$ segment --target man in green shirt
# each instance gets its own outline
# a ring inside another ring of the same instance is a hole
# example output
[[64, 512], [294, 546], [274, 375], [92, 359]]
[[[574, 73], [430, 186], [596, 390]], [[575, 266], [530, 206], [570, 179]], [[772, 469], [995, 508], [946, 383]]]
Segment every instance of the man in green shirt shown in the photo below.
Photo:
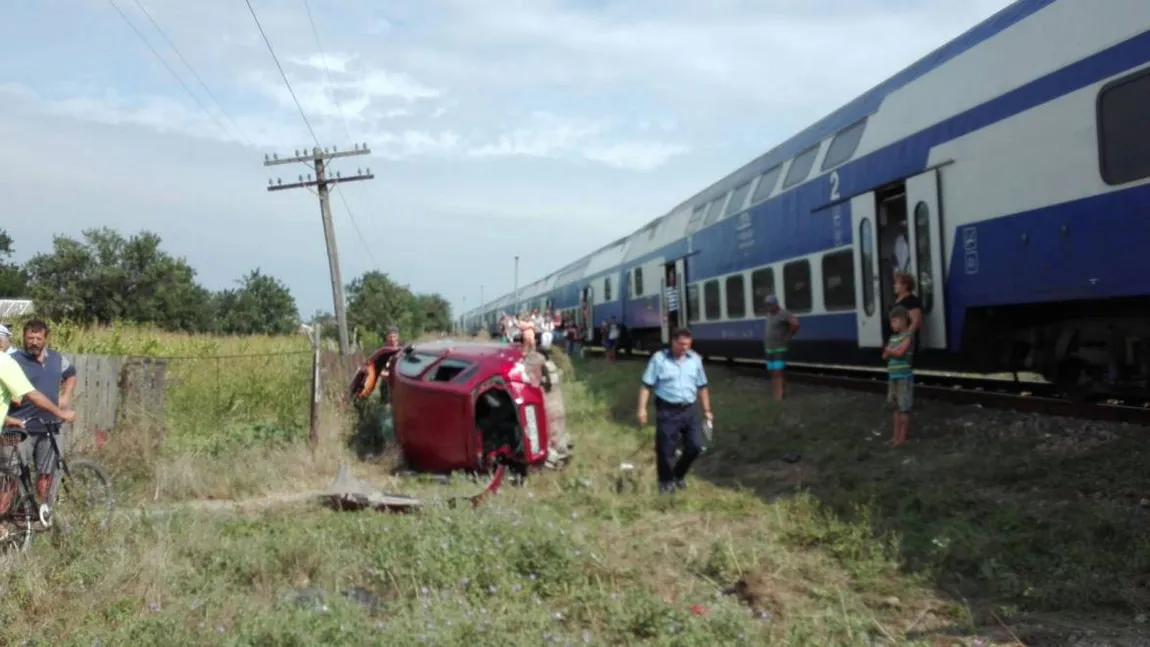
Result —
[[[8, 417], [8, 413], [13, 402], [20, 403], [26, 399], [40, 409], [65, 422], [73, 422], [76, 417], [75, 411], [60, 409], [46, 396], [35, 390], [18, 363], [8, 354], [0, 352], [0, 416], [4, 422], [4, 427], [13, 427], [24, 428], [24, 421]], [[0, 479], [0, 515], [7, 513], [16, 493], [16, 481], [8, 474], [1, 474]], [[15, 445], [0, 447], [0, 466], [10, 465], [18, 449]], [[0, 534], [5, 531], [0, 527]]]

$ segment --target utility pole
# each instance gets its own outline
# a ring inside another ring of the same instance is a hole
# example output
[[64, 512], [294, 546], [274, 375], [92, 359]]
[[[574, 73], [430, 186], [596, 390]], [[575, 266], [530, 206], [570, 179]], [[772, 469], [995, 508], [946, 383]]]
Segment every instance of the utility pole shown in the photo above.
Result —
[[296, 150], [294, 157], [280, 159], [277, 154], [265, 155], [264, 167], [292, 163], [304, 163], [314, 170], [314, 181], [311, 173], [299, 176], [296, 183], [283, 184], [279, 178], [274, 182], [269, 179], [268, 192], [299, 188], [315, 187], [319, 200], [324, 234], [328, 256], [334, 306], [338, 327], [340, 355], [349, 355], [349, 341], [345, 302], [336, 241], [332, 222], [329, 187], [344, 182], [374, 179], [369, 167], [364, 171], [358, 168], [355, 176], [344, 178], [338, 170], [333, 178], [328, 176], [327, 162], [335, 158], [371, 154], [366, 144], [355, 144], [353, 150], [340, 152], [334, 147], [329, 150], [315, 146], [309, 154], [307, 150]]
[[520, 311], [518, 279], [519, 261], [519, 257], [517, 254], [514, 258], [514, 301], [515, 299], [514, 311], [515, 315], [518, 315]]

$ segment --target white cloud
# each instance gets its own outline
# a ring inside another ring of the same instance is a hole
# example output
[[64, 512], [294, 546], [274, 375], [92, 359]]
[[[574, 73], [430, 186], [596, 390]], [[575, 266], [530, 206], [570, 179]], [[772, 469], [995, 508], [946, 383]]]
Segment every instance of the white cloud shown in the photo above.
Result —
[[[490, 298], [511, 287], [511, 263], [491, 259], [520, 253], [524, 283], [638, 227], [1007, 4], [1009, 0], [904, 0], [894, 5], [843, 0], [630, 0], [625, 3], [575, 3], [568, 0], [431, 0], [425, 3], [381, 3], [363, 0], [311, 5], [325, 51], [320, 52], [301, 4], [263, 1], [254, 4], [296, 94], [322, 145], [368, 142], [376, 159], [339, 160], [337, 169], [372, 166], [377, 180], [340, 187], [383, 269], [419, 289], [442, 291], [456, 303], [483, 283]], [[307, 312], [330, 304], [313, 198], [302, 191], [264, 194], [263, 153], [312, 146], [311, 137], [243, 3], [224, 0], [144, 3], [224, 106], [218, 108], [131, 2], [119, 3], [214, 116], [201, 109], [105, 3], [88, 0], [61, 14], [52, 3], [18, 3], [6, 18], [21, 27], [0, 55], [0, 129], [25, 163], [4, 168], [8, 180], [50, 187], [55, 175], [36, 171], [45, 163], [87, 174], [48, 201], [23, 204], [27, 217], [5, 225], [17, 239], [49, 244], [33, 223], [45, 221], [64, 234], [98, 222], [89, 204], [99, 199], [102, 217], [122, 227], [152, 227], [169, 238], [220, 237], [267, 241], [215, 261], [210, 249], [180, 248], [223, 284], [253, 265], [280, 266]], [[367, 269], [370, 261], [339, 200], [335, 202], [345, 279]], [[104, 160], [127, 155], [137, 166], [100, 163], [87, 152], [95, 146]], [[124, 173], [149, 177], [164, 170], [172, 176], [122, 185]], [[44, 141], [59, 141], [52, 157], [36, 158]], [[300, 263], [261, 262], [264, 257], [301, 257]], [[156, 212], [185, 214], [179, 223]]]
[[474, 148], [468, 152], [473, 157], [515, 156], [543, 158], [560, 158], [571, 155], [586, 160], [602, 163], [614, 168], [642, 171], [650, 171], [660, 166], [672, 157], [687, 152], [684, 145], [649, 141], [619, 141], [609, 136], [612, 120], [565, 119], [547, 112], [537, 112], [531, 115], [528, 125], [517, 128], [499, 137], [497, 141]]

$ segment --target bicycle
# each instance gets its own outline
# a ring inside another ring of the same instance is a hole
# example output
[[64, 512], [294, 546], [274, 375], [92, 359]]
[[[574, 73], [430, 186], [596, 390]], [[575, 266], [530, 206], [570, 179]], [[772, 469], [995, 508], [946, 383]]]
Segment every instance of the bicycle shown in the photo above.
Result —
[[[33, 418], [24, 423], [39, 423], [45, 431], [30, 431], [16, 427], [5, 428], [0, 435], [0, 447], [8, 448], [14, 455], [2, 471], [4, 480], [12, 479], [11, 463], [15, 463], [18, 490], [8, 510], [0, 511], [0, 515], [11, 520], [17, 529], [15, 537], [10, 532], [0, 536], [3, 551], [14, 550], [21, 552], [27, 549], [38, 522], [41, 530], [55, 529], [67, 532], [87, 519], [89, 510], [96, 512], [98, 530], [106, 529], [111, 519], [115, 504], [111, 482], [102, 466], [95, 461], [79, 459], [70, 462], [64, 458], [57, 440], [62, 421]], [[48, 438], [56, 461], [56, 469], [45, 501], [39, 501], [29, 465], [19, 450], [20, 443], [30, 436], [42, 436]], [[60, 499], [67, 505], [78, 494], [89, 494], [87, 504], [74, 512], [65, 504], [65, 515], [58, 518], [56, 511], [61, 485], [64, 496]], [[98, 487], [73, 487], [73, 481], [82, 481], [88, 478], [94, 479]], [[104, 509], [102, 515], [98, 509], [102, 499]], [[95, 506], [91, 505], [92, 498], [97, 502]]]

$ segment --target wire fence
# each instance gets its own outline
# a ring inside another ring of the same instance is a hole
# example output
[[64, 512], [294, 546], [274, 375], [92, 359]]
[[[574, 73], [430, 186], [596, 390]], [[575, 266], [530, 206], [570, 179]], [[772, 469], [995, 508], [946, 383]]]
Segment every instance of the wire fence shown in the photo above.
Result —
[[[311, 350], [234, 355], [143, 357], [64, 353], [77, 368], [77, 384], [72, 404], [78, 415], [73, 427], [78, 436], [106, 437], [111, 431], [129, 426], [150, 428], [161, 434], [204, 435], [225, 428], [250, 428], [294, 430], [311, 426], [314, 395], [318, 392], [322, 401], [339, 401], [357, 367], [363, 360], [362, 352], [344, 356], [322, 348]], [[313, 384], [313, 375], [319, 378], [318, 385]]]

